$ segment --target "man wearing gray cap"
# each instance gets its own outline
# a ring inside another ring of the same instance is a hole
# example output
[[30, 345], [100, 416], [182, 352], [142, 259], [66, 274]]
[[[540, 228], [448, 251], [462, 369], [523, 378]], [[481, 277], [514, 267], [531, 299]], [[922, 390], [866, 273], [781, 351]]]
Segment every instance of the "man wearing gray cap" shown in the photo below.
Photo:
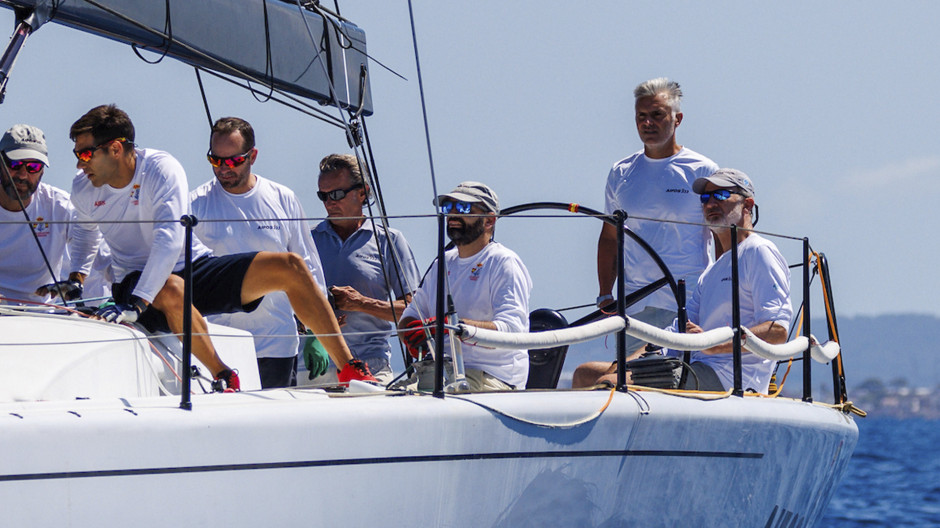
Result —
[[[731, 264], [731, 225], [738, 226], [737, 241], [741, 324], [767, 343], [777, 344], [785, 342], [792, 315], [789, 266], [773, 243], [752, 231], [756, 217], [755, 190], [750, 178], [742, 172], [734, 169], [720, 169], [709, 176], [696, 179], [691, 187], [699, 196], [706, 223], [718, 242], [717, 259], [701, 276], [688, 304], [688, 321], [685, 332], [696, 333], [732, 325]], [[696, 376], [688, 376], [684, 388], [721, 391], [733, 388], [732, 346], [730, 342], [704, 350], [691, 352], [691, 365]], [[742, 350], [742, 388], [766, 393], [775, 363]], [[616, 381], [616, 366], [598, 380]], [[677, 351], [667, 351], [667, 355], [682, 355]], [[672, 330], [677, 331], [674, 321]]]
[[[451, 192], [437, 197], [434, 202], [447, 217], [447, 234], [456, 247], [445, 253], [447, 284], [459, 320], [465, 324], [492, 330], [522, 332], [528, 330], [528, 304], [532, 283], [527, 270], [520, 258], [513, 251], [492, 240], [499, 208], [498, 196], [488, 186], [477, 182], [464, 182]], [[467, 380], [471, 391], [523, 389], [528, 375], [528, 354], [526, 350], [492, 349], [463, 344], [462, 351]], [[424, 282], [414, 294], [413, 302], [407, 306], [399, 323], [403, 339], [412, 355], [416, 357], [427, 348], [427, 341], [433, 340], [437, 282], [437, 266], [436, 262], [427, 274]]]
[[0, 222], [11, 222], [0, 231], [0, 278], [0, 295], [3, 303], [45, 303], [60, 292], [68, 299], [78, 298], [82, 292], [81, 283], [76, 280], [59, 280], [58, 274], [67, 260], [65, 249], [69, 238], [73, 233], [68, 223], [74, 213], [67, 192], [40, 181], [49, 164], [47, 148], [43, 132], [35, 126], [17, 124], [7, 130], [0, 140], [0, 157], [2, 155], [0, 205]]

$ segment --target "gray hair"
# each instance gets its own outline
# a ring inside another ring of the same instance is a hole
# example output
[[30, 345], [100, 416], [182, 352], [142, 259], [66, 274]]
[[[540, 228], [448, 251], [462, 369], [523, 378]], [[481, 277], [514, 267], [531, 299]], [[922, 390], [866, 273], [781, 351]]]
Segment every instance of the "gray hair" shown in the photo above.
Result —
[[356, 185], [363, 185], [367, 198], [371, 196], [371, 187], [367, 179], [363, 174], [361, 166], [356, 156], [349, 154], [330, 154], [322, 159], [319, 166], [321, 176], [328, 173], [343, 170], [347, 170], [350, 176], [351, 184]]
[[653, 97], [662, 94], [672, 109], [674, 115], [681, 111], [680, 104], [682, 96], [682, 92], [679, 84], [664, 77], [644, 81], [635, 88], [634, 93], [635, 100], [644, 97]]

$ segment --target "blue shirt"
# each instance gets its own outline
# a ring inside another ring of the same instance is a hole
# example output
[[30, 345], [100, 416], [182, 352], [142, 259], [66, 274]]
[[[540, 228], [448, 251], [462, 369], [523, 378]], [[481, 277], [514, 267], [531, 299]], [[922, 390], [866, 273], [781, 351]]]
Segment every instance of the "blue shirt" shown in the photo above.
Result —
[[[373, 231], [373, 221], [367, 220], [343, 242], [328, 220], [324, 220], [311, 231], [324, 270], [327, 286], [351, 286], [364, 295], [375, 299], [388, 300], [390, 289], [394, 299], [400, 298], [416, 289], [420, 280], [420, 274], [411, 248], [400, 231], [390, 228], [386, 231], [381, 225], [376, 225]], [[383, 357], [390, 361], [391, 352], [388, 340], [395, 324], [361, 312], [337, 311], [346, 315], [346, 323], [342, 328], [345, 339], [354, 357], [362, 360]]]

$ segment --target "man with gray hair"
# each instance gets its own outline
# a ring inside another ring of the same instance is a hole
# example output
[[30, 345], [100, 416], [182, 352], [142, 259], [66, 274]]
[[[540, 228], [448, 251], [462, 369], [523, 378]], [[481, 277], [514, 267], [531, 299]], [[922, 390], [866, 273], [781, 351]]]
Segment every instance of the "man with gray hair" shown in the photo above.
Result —
[[[17, 123], [0, 138], [0, 155], [2, 162], [0, 169], [0, 181], [2, 188], [0, 195], [0, 221], [11, 223], [0, 229], [0, 247], [4, 248], [0, 255], [0, 303], [43, 303], [60, 294], [70, 301], [82, 295], [82, 283], [78, 280], [51, 275], [68, 266], [66, 247], [69, 237], [75, 234], [67, 222], [71, 220], [74, 212], [67, 192], [42, 182], [45, 168], [49, 166], [48, 152], [43, 132], [38, 127]], [[90, 267], [83, 272], [90, 273]]]
[[[388, 339], [420, 279], [412, 250], [402, 232], [365, 217], [364, 211], [372, 192], [356, 157], [350, 154], [331, 154], [320, 160], [317, 197], [323, 202], [328, 217], [311, 231], [336, 308], [345, 320], [342, 331], [353, 356], [367, 364], [374, 377], [381, 383], [391, 382], [393, 374], [390, 364], [391, 350]], [[331, 382], [336, 374], [329, 368], [325, 374], [313, 381], [317, 384]]]
[[[528, 304], [532, 283], [527, 270], [517, 254], [492, 240], [500, 204], [496, 195], [487, 185], [476, 182], [464, 182], [451, 192], [437, 197], [434, 202], [447, 217], [447, 235], [457, 246], [445, 253], [447, 287], [461, 323], [491, 330], [523, 332], [528, 331]], [[463, 344], [462, 351], [467, 380], [471, 391], [525, 389], [529, 365], [527, 350], [494, 349]], [[437, 262], [426, 275], [424, 282], [414, 295], [414, 301], [407, 307], [399, 324], [403, 339], [412, 355], [416, 357], [427, 349], [427, 342], [434, 338], [437, 279]]]
[[[680, 104], [682, 92], [678, 83], [663, 77], [643, 82], [634, 89], [636, 127], [644, 149], [614, 164], [608, 176], [605, 197], [605, 213], [610, 214], [621, 209], [629, 214], [624, 226], [650, 244], [663, 260], [677, 280], [683, 279], [693, 285], [710, 262], [711, 233], [703, 227], [682, 222], [700, 223], [702, 211], [691, 187], [695, 179], [712, 174], [718, 167], [712, 160], [678, 144], [675, 131], [683, 120]], [[617, 274], [617, 227], [604, 223], [598, 242], [597, 261], [599, 292], [596, 302], [601, 309], [615, 300], [612, 293]], [[628, 239], [624, 248], [625, 293], [629, 294], [661, 278], [663, 274], [644, 250]], [[660, 327], [668, 325], [675, 316], [678, 307], [669, 288], [662, 288], [628, 308], [628, 315]], [[603, 373], [590, 371], [582, 380], [576, 371], [574, 386], [591, 382]], [[640, 345], [640, 341], [628, 339], [628, 350]]]

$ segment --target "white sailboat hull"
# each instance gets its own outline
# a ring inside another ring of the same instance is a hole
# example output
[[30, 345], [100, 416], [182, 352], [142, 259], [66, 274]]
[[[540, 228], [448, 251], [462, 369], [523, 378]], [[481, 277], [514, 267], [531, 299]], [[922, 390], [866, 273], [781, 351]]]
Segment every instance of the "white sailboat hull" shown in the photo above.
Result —
[[9, 526], [165, 526], [175, 523], [192, 526], [283, 526], [297, 524], [352, 526], [811, 526], [820, 517], [845, 469], [859, 434], [852, 418], [823, 406], [783, 399], [731, 398], [708, 402], [649, 392], [615, 393], [600, 417], [572, 427], [541, 425], [578, 422], [603, 408], [611, 393], [570, 391], [485, 394], [443, 398], [378, 394], [331, 396], [317, 390], [280, 390], [196, 396], [192, 411], [180, 410], [171, 396], [132, 400], [14, 403], [0, 405], [0, 507]]

